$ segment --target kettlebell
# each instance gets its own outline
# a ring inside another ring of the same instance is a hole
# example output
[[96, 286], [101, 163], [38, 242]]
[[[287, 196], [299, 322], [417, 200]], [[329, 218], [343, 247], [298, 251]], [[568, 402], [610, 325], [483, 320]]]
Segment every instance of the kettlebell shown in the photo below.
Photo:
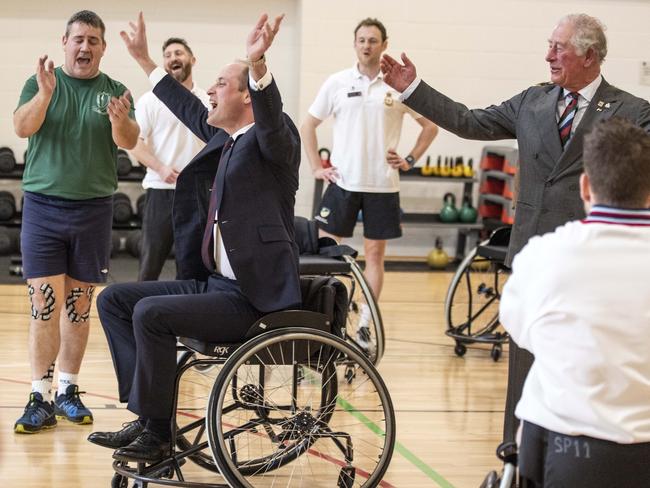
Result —
[[440, 171], [440, 176], [445, 177], [449, 177], [451, 174], [451, 169], [448, 157], [445, 157], [444, 164], [441, 168]]
[[471, 158], [470, 158], [465, 166], [463, 167], [464, 177], [468, 178], [472, 178], [474, 175], [473, 163], [473, 159]]
[[456, 158], [452, 168], [452, 171], [451, 176], [456, 177], [462, 177], [463, 175], [463, 160], [462, 156]]
[[436, 238], [435, 247], [427, 256], [427, 262], [429, 266], [434, 269], [444, 269], [449, 263], [449, 258], [446, 252], [442, 248], [442, 242], [440, 238]]
[[443, 206], [440, 212], [440, 221], [448, 223], [457, 222], [459, 217], [459, 212], [455, 205], [456, 201], [454, 194], [450, 193], [446, 193], [443, 198]]
[[478, 215], [477, 211], [471, 204], [469, 196], [463, 199], [463, 204], [459, 212], [459, 218], [461, 222], [468, 223], [472, 223], [476, 222]]
[[321, 161], [321, 167], [325, 169], [325, 168], [329, 168], [332, 166], [330, 158], [331, 154], [330, 150], [324, 147], [319, 149], [318, 153]]
[[427, 156], [425, 165], [421, 169], [421, 175], [424, 176], [429, 176], [433, 175], [433, 171], [434, 169], [431, 165], [430, 156]]

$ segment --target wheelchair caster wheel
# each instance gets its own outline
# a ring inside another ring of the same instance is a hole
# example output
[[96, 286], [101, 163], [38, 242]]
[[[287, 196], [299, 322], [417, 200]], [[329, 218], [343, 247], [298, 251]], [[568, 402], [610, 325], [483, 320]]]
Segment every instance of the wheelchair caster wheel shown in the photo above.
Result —
[[492, 348], [491, 352], [491, 356], [494, 362], [498, 362], [502, 355], [502, 349], [501, 345], [494, 345]]
[[345, 378], [348, 384], [351, 384], [355, 378], [356, 377], [356, 373], [355, 368], [354, 366], [349, 365], [347, 366], [346, 367], [345, 374]]
[[112, 476], [111, 483], [111, 488], [127, 488], [128, 484], [128, 478], [120, 474], [116, 473]]
[[463, 344], [461, 343], [457, 343], [454, 349], [455, 354], [460, 357], [463, 357], [467, 351], [467, 347]]

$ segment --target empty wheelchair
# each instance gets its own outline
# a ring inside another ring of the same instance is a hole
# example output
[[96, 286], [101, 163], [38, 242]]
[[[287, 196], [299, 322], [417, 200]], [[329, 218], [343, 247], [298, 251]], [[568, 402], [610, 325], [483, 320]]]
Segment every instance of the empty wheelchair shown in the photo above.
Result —
[[[271, 313], [263, 317], [250, 327], [245, 344], [218, 344], [180, 338], [182, 353], [178, 362], [175, 413], [172, 435], [176, 445], [169, 457], [153, 465], [115, 461], [112, 487], [125, 487], [134, 479], [134, 486], [145, 487], [151, 484], [185, 487], [340, 487], [377, 487], [391, 461], [395, 440], [395, 418], [390, 396], [381, 378], [368, 358], [355, 347], [344, 340], [348, 302], [346, 287], [334, 277], [302, 277], [303, 309]], [[353, 361], [365, 374], [351, 385], [343, 379], [346, 365]]]
[[[295, 227], [296, 241], [300, 250], [300, 275], [307, 276], [330, 275], [343, 280], [348, 288], [349, 295], [348, 304], [348, 315], [346, 331], [346, 340], [358, 347], [363, 351], [374, 365], [378, 365], [384, 353], [385, 345], [385, 338], [383, 324], [379, 307], [372, 291], [355, 259], [357, 252], [352, 248], [346, 245], [340, 245], [330, 238], [319, 238], [316, 222], [302, 217], [295, 217]], [[348, 377], [353, 374], [349, 370]]]
[[447, 292], [444, 310], [447, 326], [446, 334], [457, 342], [453, 351], [459, 356], [463, 356], [466, 352], [468, 344], [477, 343], [492, 344], [491, 355], [495, 362], [502, 356], [502, 344], [508, 341], [508, 335], [499, 324], [499, 302], [503, 286], [506, 281], [509, 269], [504, 265], [511, 229], [503, 227], [494, 231], [491, 236], [469, 252], [458, 267], [452, 279]]

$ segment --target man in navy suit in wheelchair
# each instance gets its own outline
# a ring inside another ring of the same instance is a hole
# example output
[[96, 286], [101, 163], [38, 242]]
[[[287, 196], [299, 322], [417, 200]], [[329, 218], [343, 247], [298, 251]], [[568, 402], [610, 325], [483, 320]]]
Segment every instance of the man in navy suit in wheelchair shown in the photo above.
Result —
[[535, 360], [526, 380], [515, 414], [522, 422], [518, 461], [522, 485], [528, 488], [571, 487], [605, 488], [650, 486], [650, 279], [650, 134], [622, 119], [613, 118], [600, 124], [585, 138], [584, 153], [585, 172], [580, 179], [581, 194], [588, 214], [585, 220], [570, 222], [541, 237], [534, 237], [514, 259], [513, 272], [504, 288], [500, 304], [500, 320], [517, 344], [533, 353]]
[[242, 342], [249, 327], [264, 314], [277, 310], [301, 307], [301, 297], [297, 247], [294, 241], [294, 208], [300, 158], [300, 141], [296, 127], [282, 109], [280, 93], [266, 64], [265, 55], [279, 29], [283, 15], [270, 22], [266, 14], [261, 17], [247, 38], [247, 61], [226, 65], [208, 92], [213, 109], [208, 111], [198, 99], [155, 64], [149, 56], [143, 17], [141, 12], [130, 34], [120, 33], [129, 51], [150, 78], [154, 92], [187, 127], [208, 144], [179, 175], [174, 204], [175, 245], [179, 267], [177, 281], [113, 284], [99, 296], [97, 306], [110, 349], [118, 380], [120, 398], [138, 418], [117, 432], [97, 432], [90, 435], [90, 442], [115, 449], [114, 458], [123, 461], [154, 462], [163, 458], [170, 451], [177, 336], [183, 336], [209, 342]]

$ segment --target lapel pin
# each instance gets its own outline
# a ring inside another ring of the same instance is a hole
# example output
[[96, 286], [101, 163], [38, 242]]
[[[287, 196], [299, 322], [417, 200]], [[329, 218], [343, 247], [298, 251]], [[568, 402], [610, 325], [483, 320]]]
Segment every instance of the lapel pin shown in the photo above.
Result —
[[602, 107], [604, 104], [604, 102], [602, 101], [598, 101], [597, 105], [598, 107]]

